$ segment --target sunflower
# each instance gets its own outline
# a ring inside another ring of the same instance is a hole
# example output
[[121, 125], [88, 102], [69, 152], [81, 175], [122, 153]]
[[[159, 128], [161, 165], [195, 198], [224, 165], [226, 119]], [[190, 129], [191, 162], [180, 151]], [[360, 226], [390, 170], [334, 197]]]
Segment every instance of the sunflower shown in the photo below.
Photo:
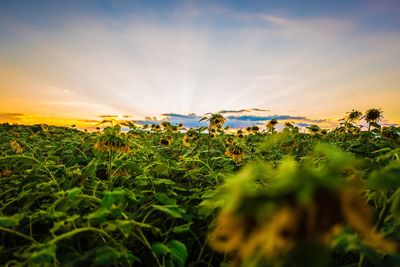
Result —
[[101, 136], [97, 142], [96, 143], [94, 148], [99, 151], [103, 153], [111, 151], [114, 152], [128, 152], [130, 149], [129, 145], [127, 145], [126, 141], [122, 138], [118, 136]]
[[321, 130], [319, 126], [317, 125], [312, 125], [305, 127], [313, 134], [319, 133]]
[[172, 137], [170, 136], [166, 137], [164, 137], [160, 139], [160, 144], [166, 146], [170, 146], [172, 142]]
[[352, 111], [347, 113], [348, 114], [346, 120], [348, 122], [355, 122], [359, 121], [363, 114], [359, 111], [354, 109]]
[[239, 163], [239, 162], [243, 161], [244, 157], [244, 150], [242, 146], [237, 144], [232, 144], [225, 153], [225, 155], [231, 158], [235, 163]]
[[153, 129], [156, 131], [160, 131], [161, 130], [161, 126], [157, 124], [155, 125], [154, 125]]
[[222, 126], [226, 121], [226, 120], [220, 113], [210, 114], [209, 112], [209, 115], [203, 117], [200, 121], [201, 121], [205, 120], [210, 122], [209, 125], [209, 129], [218, 129], [222, 128]]
[[171, 125], [169, 122], [165, 121], [161, 123], [161, 125], [164, 130], [168, 129]]
[[214, 229], [209, 236], [208, 241], [209, 245], [215, 250], [221, 253], [230, 253], [238, 250], [241, 246], [245, 238], [244, 233], [245, 226], [244, 225], [244, 221], [237, 216], [231, 212], [222, 212], [216, 220]]
[[371, 125], [375, 124], [380, 121], [383, 117], [383, 112], [381, 109], [371, 108], [372, 109], [368, 109], [365, 114], [364, 117], [366, 121], [369, 125], [368, 126], [368, 131], [370, 131]]
[[365, 119], [368, 123], [373, 122], [379, 122], [383, 117], [383, 111], [381, 109], [371, 108], [372, 109], [368, 109], [365, 114]]
[[185, 134], [182, 139], [182, 142], [185, 147], [190, 147], [191, 143], [190, 145], [191, 138], [186, 134]]
[[95, 145], [95, 149], [103, 153], [112, 151], [113, 152], [128, 152], [130, 149], [126, 135], [120, 133], [120, 126], [115, 126], [113, 127], [106, 127], [104, 130], [103, 134], [100, 135]]
[[[348, 225], [361, 236], [365, 243], [383, 253], [394, 253], [398, 248], [397, 244], [391, 241], [386, 240], [383, 236], [373, 229], [373, 214], [371, 208], [367, 205], [366, 201], [356, 189], [343, 187], [336, 189], [320, 188], [311, 195], [310, 201], [303, 203], [296, 199], [295, 195], [289, 194], [275, 206], [263, 215], [258, 215], [251, 211], [257, 210], [256, 204], [265, 207], [263, 201], [274, 200], [271, 195], [254, 195], [243, 198], [235, 210], [223, 211], [216, 221], [216, 226], [210, 237], [210, 246], [220, 252], [237, 254], [244, 265], [255, 260], [260, 263], [265, 262], [272, 262], [279, 267], [283, 259], [297, 246], [307, 243], [330, 246], [333, 237], [341, 233], [342, 225]], [[245, 239], [242, 232], [246, 232]]]
[[254, 133], [257, 133], [259, 131], [259, 127], [255, 125], [251, 127], [251, 131]]
[[225, 142], [227, 145], [231, 145], [233, 143], [233, 139], [230, 135], [228, 138], [226, 138]]
[[18, 142], [14, 140], [15, 141], [11, 141], [10, 144], [11, 147], [16, 154], [20, 154], [23, 153], [24, 149], [23, 148]]
[[284, 126], [290, 128], [294, 127], [294, 125], [290, 122], [286, 122], [285, 121]]

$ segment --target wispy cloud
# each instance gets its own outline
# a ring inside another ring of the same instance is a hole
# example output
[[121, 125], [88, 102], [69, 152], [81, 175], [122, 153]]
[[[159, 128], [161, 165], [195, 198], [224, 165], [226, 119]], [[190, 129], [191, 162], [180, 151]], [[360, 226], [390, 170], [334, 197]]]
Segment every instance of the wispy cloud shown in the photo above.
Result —
[[[16, 112], [49, 113], [56, 115], [70, 114], [90, 117], [96, 114], [132, 114], [136, 117], [155, 116], [168, 112], [183, 114], [193, 112], [201, 114], [220, 111], [227, 115], [240, 114], [231, 112], [246, 107], [266, 107], [278, 114], [292, 114], [295, 109], [301, 117], [335, 117], [356, 106], [364, 110], [372, 105], [382, 107], [389, 118], [399, 120], [400, 109], [395, 99], [400, 98], [399, 77], [400, 34], [398, 30], [376, 31], [360, 31], [369, 17], [356, 18], [341, 15], [337, 12], [330, 16], [324, 14], [295, 16], [291, 6], [284, 6], [284, 12], [278, 12], [274, 9], [241, 9], [228, 4], [220, 5], [210, 2], [189, 1], [172, 8], [162, 9], [152, 5], [143, 13], [127, 3], [112, 4], [121, 13], [109, 14], [105, 11], [89, 13], [82, 12], [65, 14], [56, 24], [42, 25], [24, 23], [14, 19], [1, 21], [0, 32], [7, 32], [0, 45], [0, 78], [3, 82], [0, 86], [0, 90], [6, 92], [0, 101], [1, 112]], [[30, 104], [29, 109], [24, 105], [16, 106], [9, 100], [17, 97]], [[253, 108], [251, 112], [264, 112]]]
[[0, 113], [0, 121], [6, 121], [4, 122], [11, 121], [18, 121], [22, 119], [25, 115], [26, 114], [18, 113]]

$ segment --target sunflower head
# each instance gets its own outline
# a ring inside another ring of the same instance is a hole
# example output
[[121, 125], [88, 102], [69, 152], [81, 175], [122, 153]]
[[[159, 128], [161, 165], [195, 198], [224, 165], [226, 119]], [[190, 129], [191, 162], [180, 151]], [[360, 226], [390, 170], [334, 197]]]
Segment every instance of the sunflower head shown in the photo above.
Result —
[[255, 125], [251, 127], [251, 131], [254, 133], [257, 133], [259, 131], [259, 127]]
[[187, 136], [192, 139], [197, 139], [198, 137], [198, 132], [194, 129], [190, 128], [186, 133]]
[[225, 153], [226, 156], [231, 158], [235, 163], [239, 163], [239, 162], [243, 161], [245, 155], [244, 150], [244, 146], [238, 140], [234, 140]]
[[228, 138], [226, 138], [225, 142], [227, 145], [231, 145], [233, 143], [233, 139], [230, 135]]
[[172, 138], [166, 137], [164, 137], [160, 139], [160, 144], [166, 146], [170, 146], [172, 141]]
[[164, 130], [168, 129], [171, 125], [168, 121], [163, 121], [161, 124], [161, 125]]
[[217, 114], [211, 114], [211, 116], [206, 120], [209, 120], [210, 124], [209, 123], [209, 128], [214, 129], [212, 128], [220, 129], [222, 126], [226, 121], [226, 119], [219, 113], [215, 113]]
[[190, 144], [191, 138], [186, 134], [185, 134], [182, 139], [182, 142], [185, 147], [189, 147], [192, 145]]
[[316, 134], [314, 133], [318, 133], [322, 130], [321, 129], [318, 125], [311, 125], [307, 127], [306, 127], [311, 133]]
[[269, 121], [269, 124], [273, 125], [273, 126], [279, 123], [278, 122], [276, 119], [273, 119]]
[[362, 112], [361, 112], [357, 110], [353, 109], [352, 111], [347, 113], [347, 120], [350, 122], [355, 122], [359, 120], [362, 116]]
[[368, 123], [371, 122], [379, 122], [383, 117], [383, 111], [381, 109], [371, 108], [372, 109], [368, 109], [365, 114], [365, 119]]
[[285, 122], [284, 125], [285, 127], [290, 128], [294, 127], [294, 125], [290, 122]]
[[275, 127], [278, 123], [279, 122], [275, 119], [273, 119], [269, 121], [266, 126], [267, 126], [268, 131], [273, 133], [275, 131]]
[[10, 142], [10, 145], [12, 149], [16, 154], [20, 154], [23, 153], [24, 149], [23, 148], [17, 141], [14, 140]]
[[99, 136], [97, 141], [95, 145], [95, 149], [103, 153], [111, 151], [114, 152], [127, 152], [131, 149], [129, 145], [128, 140], [125, 134], [120, 133], [120, 126], [115, 126], [113, 127], [106, 127], [101, 135]]

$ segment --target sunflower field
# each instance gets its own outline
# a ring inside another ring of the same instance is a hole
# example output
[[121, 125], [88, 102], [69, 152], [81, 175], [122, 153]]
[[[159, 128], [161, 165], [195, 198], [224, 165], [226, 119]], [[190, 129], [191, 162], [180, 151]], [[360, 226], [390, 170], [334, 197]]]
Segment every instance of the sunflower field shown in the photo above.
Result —
[[[379, 123], [380, 110], [370, 109], [365, 118], [369, 126], [362, 130], [358, 123], [363, 114], [354, 110], [335, 129], [325, 130], [313, 124], [303, 131], [291, 123], [280, 124], [277, 120], [270, 120], [265, 127], [253, 126], [243, 129], [224, 129], [225, 118], [220, 114], [209, 114], [202, 119], [208, 122], [208, 127], [189, 129], [166, 122], [154, 125], [139, 126], [131, 122], [106, 126], [96, 132], [85, 132], [72, 128], [41, 125], [28, 126], [0, 124], [0, 266], [9, 266], [269, 266], [400, 266], [400, 128], [395, 126], [383, 127]], [[277, 131], [278, 124], [284, 128]]]

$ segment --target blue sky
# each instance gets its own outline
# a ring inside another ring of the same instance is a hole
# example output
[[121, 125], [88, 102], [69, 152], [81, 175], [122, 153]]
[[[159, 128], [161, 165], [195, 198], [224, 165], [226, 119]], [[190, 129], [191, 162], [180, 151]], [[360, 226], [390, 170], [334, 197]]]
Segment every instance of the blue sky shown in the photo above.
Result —
[[0, 1], [0, 91], [2, 95], [0, 102], [0, 114], [19, 113], [31, 120], [43, 118], [95, 118], [100, 114], [132, 115], [135, 119], [147, 116], [160, 116], [165, 113], [187, 114], [192, 113], [201, 114], [229, 109], [258, 108], [271, 110], [262, 116], [285, 114], [313, 119], [337, 118], [354, 107], [363, 111], [372, 107], [383, 108], [386, 119], [400, 123], [400, 109], [397, 102], [400, 97], [400, 1], [218, 1], [129, 1], [125, 0], [79, 1], [16, 1]]

